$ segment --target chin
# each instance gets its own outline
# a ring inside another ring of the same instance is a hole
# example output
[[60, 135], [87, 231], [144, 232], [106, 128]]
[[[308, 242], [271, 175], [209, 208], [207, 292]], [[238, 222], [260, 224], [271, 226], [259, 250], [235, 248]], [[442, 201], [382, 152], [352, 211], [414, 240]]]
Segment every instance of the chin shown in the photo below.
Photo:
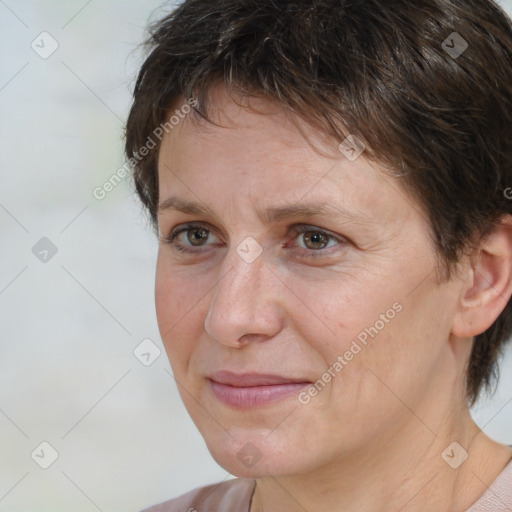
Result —
[[234, 476], [246, 478], [256, 478], [272, 476], [284, 476], [295, 474], [299, 468], [298, 460], [291, 458], [289, 454], [294, 454], [298, 458], [301, 450], [290, 445], [285, 440], [281, 440], [274, 436], [273, 443], [261, 436], [246, 432], [235, 437], [223, 436], [223, 440], [205, 438], [208, 449], [214, 460], [222, 467]]

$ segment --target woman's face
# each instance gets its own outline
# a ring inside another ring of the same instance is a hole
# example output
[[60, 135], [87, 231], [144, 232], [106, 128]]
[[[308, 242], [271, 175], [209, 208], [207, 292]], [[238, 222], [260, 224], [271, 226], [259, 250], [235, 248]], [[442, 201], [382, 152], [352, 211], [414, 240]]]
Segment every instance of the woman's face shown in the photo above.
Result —
[[[339, 150], [337, 143], [318, 142], [323, 157], [308, 144], [294, 124], [263, 101], [253, 104], [268, 113], [250, 113], [232, 102], [221, 88], [211, 93], [218, 110], [213, 117], [224, 128], [186, 118], [164, 137], [159, 163], [160, 209], [158, 216], [161, 239], [179, 231], [172, 243], [160, 242], [156, 280], [156, 303], [159, 328], [184, 403], [214, 458], [231, 473], [241, 476], [291, 475], [333, 464], [342, 457], [375, 453], [388, 442], [396, 442], [402, 434], [416, 428], [426, 431], [425, 420], [436, 417], [436, 404], [460, 386], [459, 362], [448, 341], [460, 286], [455, 280], [440, 286], [434, 281], [436, 260], [430, 239], [427, 218], [416, 201], [404, 192], [398, 180], [385, 175], [356, 153]], [[302, 129], [312, 136], [313, 129], [302, 123]]]

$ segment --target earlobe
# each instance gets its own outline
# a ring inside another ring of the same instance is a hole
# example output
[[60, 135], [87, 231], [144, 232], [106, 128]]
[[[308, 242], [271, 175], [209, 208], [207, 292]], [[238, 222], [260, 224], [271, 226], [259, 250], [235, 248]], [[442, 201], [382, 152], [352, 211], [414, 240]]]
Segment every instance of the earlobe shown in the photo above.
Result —
[[486, 331], [499, 316], [506, 306], [512, 294], [512, 215], [505, 215], [483, 239], [467, 273], [467, 276], [461, 291], [459, 308], [452, 326], [452, 335], [463, 338], [473, 337]]

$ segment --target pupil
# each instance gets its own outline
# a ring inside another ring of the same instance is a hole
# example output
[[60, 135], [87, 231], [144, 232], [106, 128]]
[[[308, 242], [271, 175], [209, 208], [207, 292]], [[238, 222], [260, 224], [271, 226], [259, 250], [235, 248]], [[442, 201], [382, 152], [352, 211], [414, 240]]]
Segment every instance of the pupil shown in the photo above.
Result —
[[188, 233], [192, 233], [192, 237], [190, 241], [194, 244], [195, 242], [199, 241], [199, 242], [208, 237], [206, 230], [202, 229], [199, 229]]
[[[310, 232], [305, 235], [306, 242], [310, 242], [314, 245], [316, 245], [320, 244], [322, 246], [319, 248], [324, 248], [327, 242], [324, 237], [323, 233], [318, 233]], [[315, 247], [313, 248], [317, 248], [319, 247]]]

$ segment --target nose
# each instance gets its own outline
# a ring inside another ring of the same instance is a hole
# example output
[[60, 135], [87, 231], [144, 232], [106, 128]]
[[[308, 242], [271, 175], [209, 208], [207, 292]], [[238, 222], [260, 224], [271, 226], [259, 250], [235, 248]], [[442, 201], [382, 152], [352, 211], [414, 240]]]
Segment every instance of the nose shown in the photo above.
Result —
[[221, 278], [215, 287], [205, 320], [205, 329], [211, 338], [219, 343], [232, 347], [239, 348], [251, 341], [265, 341], [275, 336], [282, 327], [282, 309], [279, 300], [283, 295], [282, 284], [265, 263], [264, 253], [255, 261], [248, 263], [237, 253], [235, 246], [226, 256], [222, 266]]

